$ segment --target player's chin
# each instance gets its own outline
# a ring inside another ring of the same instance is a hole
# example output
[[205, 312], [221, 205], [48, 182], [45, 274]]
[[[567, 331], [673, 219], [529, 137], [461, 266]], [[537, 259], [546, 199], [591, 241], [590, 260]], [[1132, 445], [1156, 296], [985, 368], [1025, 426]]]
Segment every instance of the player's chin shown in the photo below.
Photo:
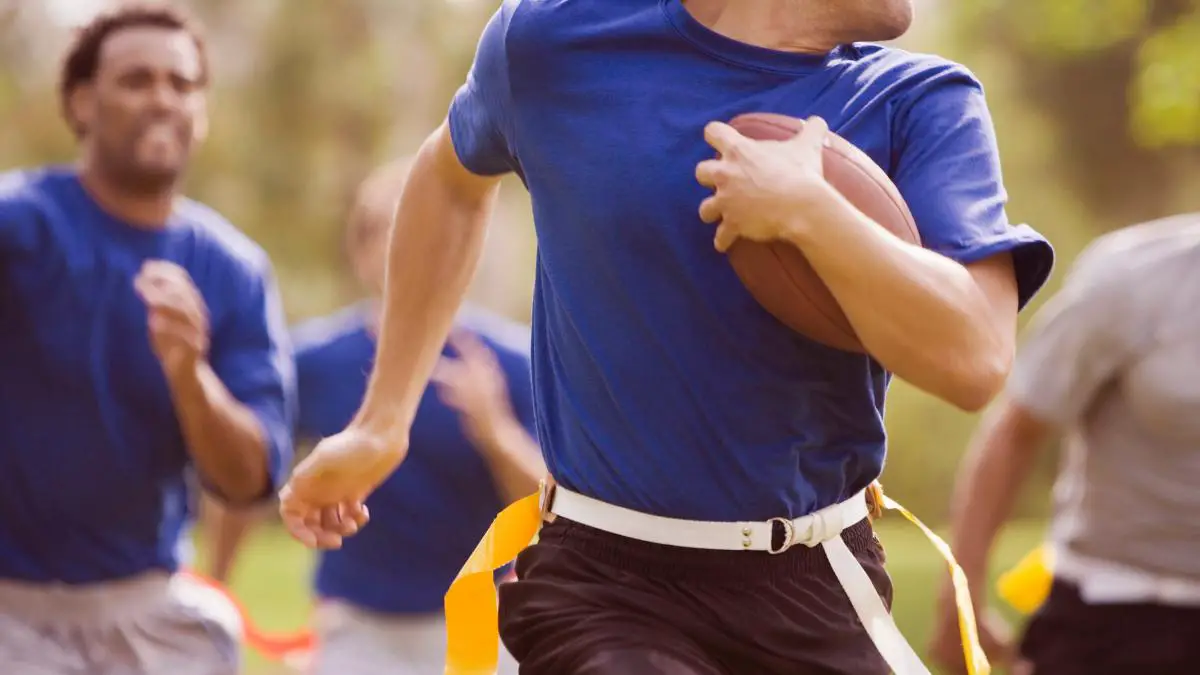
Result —
[[880, 42], [894, 40], [903, 36], [912, 26], [914, 19], [914, 10], [913, 3], [907, 0], [897, 0], [888, 2], [881, 2], [874, 6], [869, 16], [865, 18], [862, 34], [856, 40]]
[[154, 189], [168, 187], [177, 183], [183, 174], [186, 163], [182, 157], [155, 157], [153, 158], [138, 158], [131, 168], [132, 177], [145, 188]]

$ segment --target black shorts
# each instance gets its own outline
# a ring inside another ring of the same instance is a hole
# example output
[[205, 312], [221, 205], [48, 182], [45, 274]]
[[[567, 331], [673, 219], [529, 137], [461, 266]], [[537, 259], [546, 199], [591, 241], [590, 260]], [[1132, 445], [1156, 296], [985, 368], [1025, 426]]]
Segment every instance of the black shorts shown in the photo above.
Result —
[[1120, 604], [1090, 605], [1084, 602], [1074, 584], [1058, 580], [1053, 584], [1049, 597], [1028, 625], [1021, 646], [1021, 657], [1031, 665], [1033, 675], [1193, 675], [1200, 672], [1200, 608], [1171, 607], [1157, 604]]
[[[500, 629], [503, 642], [520, 664], [521, 675], [884, 675], [890, 671], [869, 638], [820, 547], [797, 546], [778, 556], [762, 552], [692, 550], [646, 543], [607, 533], [561, 519], [543, 528], [539, 542], [521, 553], [516, 563], [517, 581], [500, 586]], [[843, 538], [890, 608], [893, 587], [884, 568], [884, 552], [866, 519], [843, 532]]]

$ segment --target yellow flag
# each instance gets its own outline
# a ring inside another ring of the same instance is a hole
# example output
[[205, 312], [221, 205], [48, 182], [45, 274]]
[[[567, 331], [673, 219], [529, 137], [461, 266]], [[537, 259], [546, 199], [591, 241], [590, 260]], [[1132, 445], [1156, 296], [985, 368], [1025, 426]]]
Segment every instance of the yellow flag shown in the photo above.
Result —
[[[448, 643], [445, 675], [495, 675], [499, 652], [498, 619], [498, 600], [493, 573], [516, 557], [518, 553], [532, 542], [542, 524], [541, 500], [544, 489], [509, 506], [500, 513], [452, 584], [445, 598]], [[886, 508], [898, 511], [921, 529], [949, 565], [955, 590], [964, 655], [970, 675], [990, 675], [991, 668], [979, 642], [974, 612], [966, 577], [947, 544], [905, 508], [887, 496], [876, 485], [874, 492]]]
[[510, 505], [499, 514], [459, 573], [445, 597], [445, 609], [448, 645], [445, 671], [446, 675], [494, 675], [497, 667], [500, 643], [498, 633], [498, 601], [494, 572], [511, 561], [530, 544], [540, 528], [541, 516], [538, 493]]
[[1036, 611], [1047, 598], [1053, 582], [1053, 554], [1048, 546], [1042, 545], [1031, 551], [1011, 569], [1001, 575], [997, 583], [997, 594], [1017, 611], [1027, 615]]
[[991, 666], [980, 644], [973, 605], [967, 578], [965, 573], [957, 562], [949, 545], [905, 508], [889, 497], [883, 495], [883, 503], [886, 508], [900, 512], [903, 516], [918, 527], [948, 564], [955, 593], [955, 601], [959, 617], [960, 634], [964, 652], [965, 661], [969, 675], [988, 675], [991, 671]]

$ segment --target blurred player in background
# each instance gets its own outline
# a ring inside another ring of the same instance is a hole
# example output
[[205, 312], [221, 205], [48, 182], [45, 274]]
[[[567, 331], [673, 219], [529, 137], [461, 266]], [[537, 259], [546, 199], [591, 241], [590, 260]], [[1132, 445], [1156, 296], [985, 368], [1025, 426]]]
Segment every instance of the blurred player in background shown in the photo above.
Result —
[[[1200, 652], [1200, 430], [1200, 214], [1189, 214], [1135, 226], [1099, 238], [1078, 258], [1061, 291], [1040, 311], [1018, 356], [1005, 398], [989, 412], [962, 467], [954, 498], [953, 547], [975, 588], [976, 608], [986, 617], [988, 559], [993, 543], [1037, 457], [1053, 439], [1065, 439], [1065, 454], [1056, 485], [1054, 514], [1049, 534], [1055, 579], [1047, 600], [1032, 618], [1019, 647], [1017, 673], [1045, 675], [1185, 674], [1197, 672]], [[958, 631], [949, 600], [944, 601], [933, 649], [951, 672], [957, 672]], [[1002, 651], [1010, 637], [1005, 626], [991, 617], [980, 625], [988, 641]]]
[[77, 165], [11, 172], [0, 179], [0, 546], [0, 671], [24, 675], [117, 674], [229, 675], [239, 671], [237, 615], [219, 597], [174, 575], [187, 468], [193, 465], [208, 489], [233, 503], [249, 503], [270, 496], [289, 464], [293, 371], [281, 307], [266, 254], [217, 213], [177, 192], [193, 146], [205, 136], [208, 69], [203, 39], [184, 17], [167, 7], [123, 9], [98, 17], [78, 34], [62, 67], [61, 96], [66, 120], [80, 143]]
[[[891, 373], [961, 408], [980, 409], [1003, 384], [1011, 362], [1019, 308], [1045, 283], [1054, 254], [1040, 234], [1008, 223], [998, 153], [981, 85], [965, 68], [941, 59], [859, 42], [899, 37], [911, 23], [909, 0], [624, 0], [617, 2], [504, 1], [482, 36], [471, 73], [451, 104], [448, 120], [424, 143], [401, 201], [390, 256], [378, 361], [362, 405], [344, 432], [325, 439], [297, 469], [281, 496], [283, 514], [296, 537], [312, 546], [335, 547], [366, 520], [360, 501], [404, 459], [421, 394], [475, 266], [501, 175], [516, 171], [530, 191], [539, 241], [532, 350], [539, 437], [556, 487], [539, 541], [517, 558], [518, 581], [500, 587], [500, 631], [528, 675], [927, 672], [890, 618], [892, 587], [867, 515], [866, 490], [880, 475], [886, 451], [883, 406]], [[736, 239], [789, 241], [801, 250], [841, 304], [871, 357], [824, 347], [786, 328], [756, 303], [721, 253]], [[826, 123], [882, 166], [911, 206], [924, 247], [908, 245], [871, 222], [824, 181], [820, 157]], [[790, 142], [755, 142], [718, 122], [752, 110], [812, 118]]]
[[[311, 672], [315, 675], [371, 675], [388, 672], [441, 675], [444, 670], [446, 644], [443, 599], [449, 585], [495, 516], [509, 503], [534, 491], [545, 469], [534, 435], [528, 328], [475, 308], [462, 311], [429, 388], [423, 397], [414, 424], [409, 460], [366, 501], [380, 523], [337, 550], [321, 554], [314, 587], [320, 602], [316, 616], [317, 650]], [[374, 361], [389, 231], [398, 193], [408, 174], [410, 161], [404, 159], [378, 169], [361, 187], [346, 230], [346, 248], [356, 277], [370, 298], [331, 315], [304, 323], [294, 331], [299, 398], [298, 442], [315, 442], [344, 428], [361, 402]], [[246, 514], [230, 513], [231, 522], [219, 527], [210, 548], [227, 551], [220, 569], [227, 569], [246, 522]], [[500, 675], [516, 674], [516, 664], [504, 653]]]

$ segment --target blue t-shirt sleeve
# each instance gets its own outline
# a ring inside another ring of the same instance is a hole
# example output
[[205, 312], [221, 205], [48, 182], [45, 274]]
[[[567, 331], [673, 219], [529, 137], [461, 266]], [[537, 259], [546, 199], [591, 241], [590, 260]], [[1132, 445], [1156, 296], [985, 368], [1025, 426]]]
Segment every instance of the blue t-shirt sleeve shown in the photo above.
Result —
[[911, 209], [925, 247], [967, 265], [1007, 251], [1012, 253], [1017, 276], [1020, 307], [1024, 306], [1046, 282], [1054, 262], [1054, 250], [1045, 238], [1027, 225], [1010, 226], [1005, 209], [1007, 200], [993, 125], [981, 84], [962, 67], [947, 67], [924, 83], [900, 109], [896, 117], [893, 179]]
[[475, 58], [466, 80], [454, 96], [448, 115], [448, 125], [457, 156], [465, 168], [478, 175], [493, 176], [516, 170], [516, 163], [511, 126], [511, 95], [506, 44], [509, 22], [519, 0], [506, 0], [489, 21], [478, 44]]
[[269, 265], [265, 263], [265, 269], [249, 278], [239, 303], [214, 336], [211, 360], [213, 368], [232, 395], [255, 414], [266, 438], [270, 489], [264, 497], [274, 493], [282, 484], [290, 467], [293, 452], [292, 429], [296, 406], [295, 369], [285, 317], [277, 286]]
[[0, 262], [10, 261], [20, 256], [32, 254], [38, 244], [37, 210], [34, 206], [34, 198], [23, 173], [15, 171], [7, 173], [0, 173]]

